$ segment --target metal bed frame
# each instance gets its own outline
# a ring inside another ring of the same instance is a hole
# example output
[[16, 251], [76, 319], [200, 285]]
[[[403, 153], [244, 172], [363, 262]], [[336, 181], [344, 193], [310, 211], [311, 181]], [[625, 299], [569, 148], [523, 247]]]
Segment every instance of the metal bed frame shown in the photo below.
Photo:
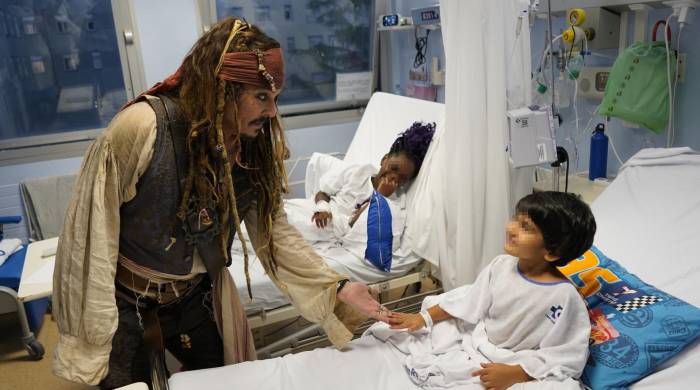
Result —
[[[297, 309], [290, 304], [274, 309], [260, 309], [248, 314], [248, 319], [251, 329], [255, 329], [298, 317], [300, 315]], [[396, 289], [404, 288], [422, 281], [431, 276], [430, 271], [430, 264], [423, 260], [414, 270], [403, 276], [368, 285], [383, 294]]]

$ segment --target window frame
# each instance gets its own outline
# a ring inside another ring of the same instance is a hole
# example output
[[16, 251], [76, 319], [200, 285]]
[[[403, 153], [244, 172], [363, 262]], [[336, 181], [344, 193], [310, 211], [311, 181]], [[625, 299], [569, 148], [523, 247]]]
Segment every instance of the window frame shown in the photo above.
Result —
[[[46, 72], [46, 61], [44, 56], [30, 56], [30, 64], [32, 69], [32, 73], [35, 75], [45, 74]], [[41, 67], [41, 71], [39, 73], [38, 69], [39, 65]], [[36, 63], [36, 68], [35, 66]]]
[[63, 70], [67, 72], [78, 72], [80, 65], [80, 56], [79, 51], [75, 53], [63, 54], [62, 59], [63, 66]]
[[[91, 51], [90, 51], [92, 67], [93, 70], [100, 70], [104, 68], [102, 56], [102, 52], [98, 50], [93, 50]], [[99, 62], [99, 67], [97, 66], [97, 62]]]
[[57, 33], [62, 34], [67, 34], [69, 29], [69, 26], [68, 22], [64, 21], [56, 21], [56, 29]]
[[[24, 16], [22, 19], [22, 26], [23, 34], [26, 35], [35, 35], [37, 34], [37, 30], [36, 19], [34, 16]], [[31, 31], [27, 31], [29, 26]]]
[[256, 23], [268, 23], [272, 21], [271, 14], [271, 7], [268, 5], [256, 5], [253, 9], [253, 18]]

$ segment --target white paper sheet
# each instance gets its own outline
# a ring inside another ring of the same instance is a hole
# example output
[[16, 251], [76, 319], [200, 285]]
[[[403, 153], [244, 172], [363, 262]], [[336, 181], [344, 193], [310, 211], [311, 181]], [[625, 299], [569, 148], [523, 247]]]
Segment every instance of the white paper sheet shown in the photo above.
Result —
[[371, 92], [371, 88], [372, 72], [358, 72], [354, 73], [336, 73], [336, 100], [339, 101], [358, 100], [369, 99]]
[[53, 279], [53, 274], [55, 263], [55, 257], [45, 258], [45, 263], [38, 269], [26, 278], [27, 279], [22, 280], [22, 284], [27, 285], [32, 285], [41, 284], [52, 283]]

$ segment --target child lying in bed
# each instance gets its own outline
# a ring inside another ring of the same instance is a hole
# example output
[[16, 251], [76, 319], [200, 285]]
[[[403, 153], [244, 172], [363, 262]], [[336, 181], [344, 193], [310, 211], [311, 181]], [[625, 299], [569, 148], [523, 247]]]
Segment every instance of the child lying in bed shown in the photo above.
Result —
[[[570, 382], [581, 374], [587, 360], [590, 325], [585, 304], [575, 288], [557, 269], [582, 255], [592, 244], [596, 224], [589, 207], [574, 195], [556, 192], [541, 192], [526, 196], [517, 203], [515, 216], [506, 229], [505, 255], [498, 256], [481, 272], [473, 285], [460, 287], [437, 297], [428, 297], [420, 314], [391, 313], [390, 328], [417, 331], [423, 328], [432, 329], [431, 334], [420, 333], [413, 335], [392, 332], [381, 328], [371, 333], [380, 338], [385, 338], [409, 355], [405, 363], [413, 381], [420, 386], [435, 387], [472, 384], [479, 388], [478, 380], [487, 389], [505, 389], [517, 383], [532, 381]], [[433, 298], [438, 304], [426, 305], [428, 298]], [[455, 319], [445, 324], [438, 322]], [[557, 384], [554, 388], [565, 388]]]
[[435, 131], [435, 123], [426, 124], [416, 121], [411, 127], [399, 135], [392, 145], [389, 151], [382, 159], [378, 170], [373, 164], [353, 165], [338, 172], [330, 172], [322, 177], [319, 184], [321, 190], [316, 195], [314, 200], [316, 204], [311, 220], [320, 230], [317, 238], [327, 240], [344, 239], [344, 246], [350, 250], [352, 246], [357, 246], [357, 254], [363, 257], [368, 240], [366, 225], [353, 230], [355, 223], [373, 201], [383, 204], [390, 211], [391, 227], [393, 245], [396, 249], [405, 224], [405, 194], [404, 187], [417, 176]]
[[366, 204], [375, 190], [385, 197], [390, 197], [396, 201], [400, 196], [395, 193], [416, 176], [420, 168], [433, 136], [435, 127], [434, 123], [426, 124], [417, 121], [408, 129], [399, 135], [392, 145], [389, 151], [381, 160], [379, 171], [373, 164], [359, 165], [353, 165], [340, 172], [322, 177], [320, 183], [321, 190], [315, 195], [316, 209], [312, 219], [319, 228], [326, 228], [333, 223], [342, 234], [351, 224], [352, 220]]

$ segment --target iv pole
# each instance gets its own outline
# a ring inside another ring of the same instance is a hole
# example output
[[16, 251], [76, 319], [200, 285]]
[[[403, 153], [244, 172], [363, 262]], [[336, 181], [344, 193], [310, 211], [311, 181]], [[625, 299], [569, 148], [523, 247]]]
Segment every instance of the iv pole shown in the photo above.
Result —
[[[554, 50], [553, 43], [553, 33], [551, 3], [552, 0], [547, 0], [547, 24], [548, 22], [547, 35], [548, 43], [550, 47], [549, 54], [550, 59], [549, 63], [551, 71], [551, 78], [552, 84], [550, 89], [552, 98], [551, 105], [553, 118], [557, 118], [554, 120], [558, 120], [558, 114], [556, 106], [555, 83], [555, 79], [554, 58], [553, 54]], [[561, 167], [560, 164], [552, 164], [552, 191], [559, 191], [559, 185], [560, 171]]]

